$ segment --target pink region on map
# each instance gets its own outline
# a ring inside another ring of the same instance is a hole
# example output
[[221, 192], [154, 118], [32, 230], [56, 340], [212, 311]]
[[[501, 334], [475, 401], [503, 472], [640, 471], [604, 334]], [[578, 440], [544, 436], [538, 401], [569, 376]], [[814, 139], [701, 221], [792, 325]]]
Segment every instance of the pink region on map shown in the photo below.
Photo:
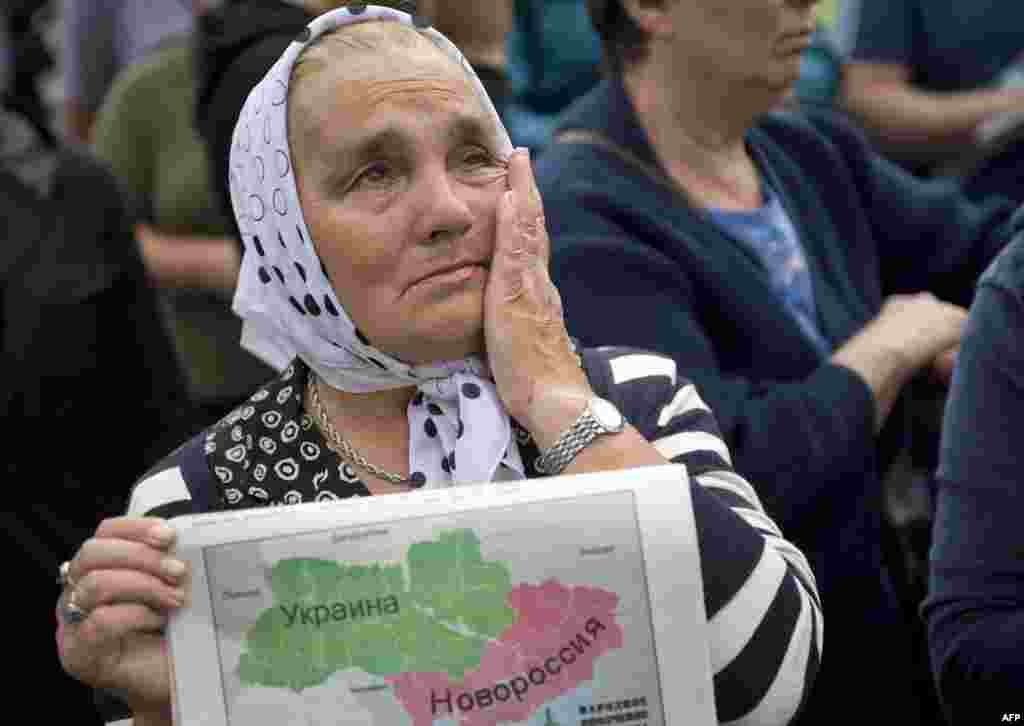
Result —
[[603, 590], [582, 586], [564, 586], [552, 579], [538, 586], [525, 584], [512, 589], [507, 601], [517, 614], [516, 621], [485, 647], [478, 668], [467, 672], [461, 681], [452, 681], [446, 672], [408, 673], [387, 677], [396, 697], [410, 715], [414, 726], [431, 726], [435, 719], [453, 719], [463, 726], [473, 726], [525, 720], [541, 706], [593, 678], [595, 660], [610, 650], [623, 647], [623, 630], [613, 617], [619, 596]]

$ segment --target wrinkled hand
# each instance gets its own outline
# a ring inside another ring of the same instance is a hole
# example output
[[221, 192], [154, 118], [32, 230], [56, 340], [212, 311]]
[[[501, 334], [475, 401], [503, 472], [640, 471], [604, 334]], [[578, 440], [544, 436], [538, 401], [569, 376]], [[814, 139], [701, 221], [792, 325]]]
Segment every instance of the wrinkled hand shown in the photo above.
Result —
[[959, 350], [959, 345], [945, 351], [935, 358], [932, 363], [929, 372], [929, 377], [931, 381], [941, 386], [948, 387], [951, 382]]
[[560, 432], [569, 426], [582, 411], [591, 389], [573, 351], [564, 323], [561, 298], [548, 273], [549, 245], [540, 195], [535, 183], [528, 154], [518, 150], [509, 162], [509, 189], [499, 202], [495, 249], [485, 295], [485, 333], [487, 354], [499, 394], [509, 413], [531, 432], [541, 448], [551, 445]]
[[921, 370], [958, 345], [967, 320], [967, 309], [940, 300], [930, 293], [924, 292], [907, 295], [894, 295], [887, 298], [879, 314], [869, 325], [881, 346], [902, 357], [913, 371]]
[[177, 561], [166, 554], [173, 541], [174, 531], [159, 519], [124, 517], [107, 520], [100, 524], [94, 536], [80, 547], [69, 568], [70, 587], [61, 594], [62, 601], [74, 592], [74, 602], [87, 613], [85, 619], [76, 625], [59, 623], [57, 638], [61, 664], [70, 675], [91, 686], [113, 691], [126, 701], [136, 714], [169, 713], [171, 698], [171, 674], [163, 633], [170, 612], [185, 604], [188, 597], [186, 571], [172, 569]]

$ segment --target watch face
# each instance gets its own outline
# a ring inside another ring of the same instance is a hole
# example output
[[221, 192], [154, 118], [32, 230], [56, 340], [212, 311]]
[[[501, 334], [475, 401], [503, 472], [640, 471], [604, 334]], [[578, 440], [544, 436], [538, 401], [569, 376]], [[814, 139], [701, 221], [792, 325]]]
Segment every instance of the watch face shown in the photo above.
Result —
[[616, 407], [608, 401], [600, 398], [593, 398], [590, 403], [590, 407], [592, 414], [603, 428], [609, 431], [614, 432], [621, 430], [624, 425], [623, 417]]

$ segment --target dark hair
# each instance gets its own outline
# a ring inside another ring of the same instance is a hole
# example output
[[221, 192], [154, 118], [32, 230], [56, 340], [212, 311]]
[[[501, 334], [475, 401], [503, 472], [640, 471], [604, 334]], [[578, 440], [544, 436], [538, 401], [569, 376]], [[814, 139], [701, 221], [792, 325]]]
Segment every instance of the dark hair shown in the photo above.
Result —
[[[624, 68], [643, 60], [646, 56], [649, 37], [647, 33], [636, 23], [623, 6], [621, 0], [586, 0], [592, 23], [602, 42], [607, 70], [617, 73], [621, 72]], [[663, 4], [665, 0], [645, 0], [649, 4], [659, 6]]]

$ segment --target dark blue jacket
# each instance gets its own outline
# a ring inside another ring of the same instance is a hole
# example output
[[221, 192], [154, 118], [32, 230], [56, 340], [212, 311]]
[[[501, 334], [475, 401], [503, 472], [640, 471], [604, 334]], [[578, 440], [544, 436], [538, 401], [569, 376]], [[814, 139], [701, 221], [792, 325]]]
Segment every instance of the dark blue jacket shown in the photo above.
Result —
[[[909, 680], [913, 669], [906, 625], [881, 562], [881, 459], [874, 429], [874, 403], [866, 383], [854, 372], [821, 359], [772, 291], [767, 274], [755, 256], [672, 189], [610, 151], [591, 144], [554, 144], [536, 163], [552, 244], [552, 274], [561, 292], [571, 333], [587, 344], [626, 344], [668, 353], [695, 383], [718, 418], [738, 468], [758, 489], [768, 512], [811, 559], [832, 624], [815, 699], [823, 707], [841, 703], [845, 714], [873, 719], [875, 703], [892, 703], [889, 715], [919, 722]], [[811, 271], [821, 332], [838, 348], [877, 314], [888, 294], [926, 290], [963, 305], [969, 301], [973, 282], [1009, 237], [1009, 205], [970, 206], [946, 186], [923, 184], [874, 155], [864, 140], [838, 117], [824, 112], [807, 117], [781, 112], [767, 116], [747, 134], [748, 145], [764, 177], [784, 203], [803, 244]], [[593, 129], [662, 173], [619, 80], [603, 82], [567, 113], [562, 128]], [[874, 692], [870, 707], [852, 694]], [[821, 710], [817, 718], [830, 719], [835, 713]]]
[[929, 624], [929, 639], [937, 682], [954, 724], [1000, 722], [1004, 714], [1024, 711], [1024, 554], [1024, 453], [1021, 449], [1021, 433], [1024, 429], [1024, 237], [1018, 237], [982, 278], [971, 312], [946, 408], [938, 477], [939, 489], [932, 555], [929, 595], [923, 611]]

